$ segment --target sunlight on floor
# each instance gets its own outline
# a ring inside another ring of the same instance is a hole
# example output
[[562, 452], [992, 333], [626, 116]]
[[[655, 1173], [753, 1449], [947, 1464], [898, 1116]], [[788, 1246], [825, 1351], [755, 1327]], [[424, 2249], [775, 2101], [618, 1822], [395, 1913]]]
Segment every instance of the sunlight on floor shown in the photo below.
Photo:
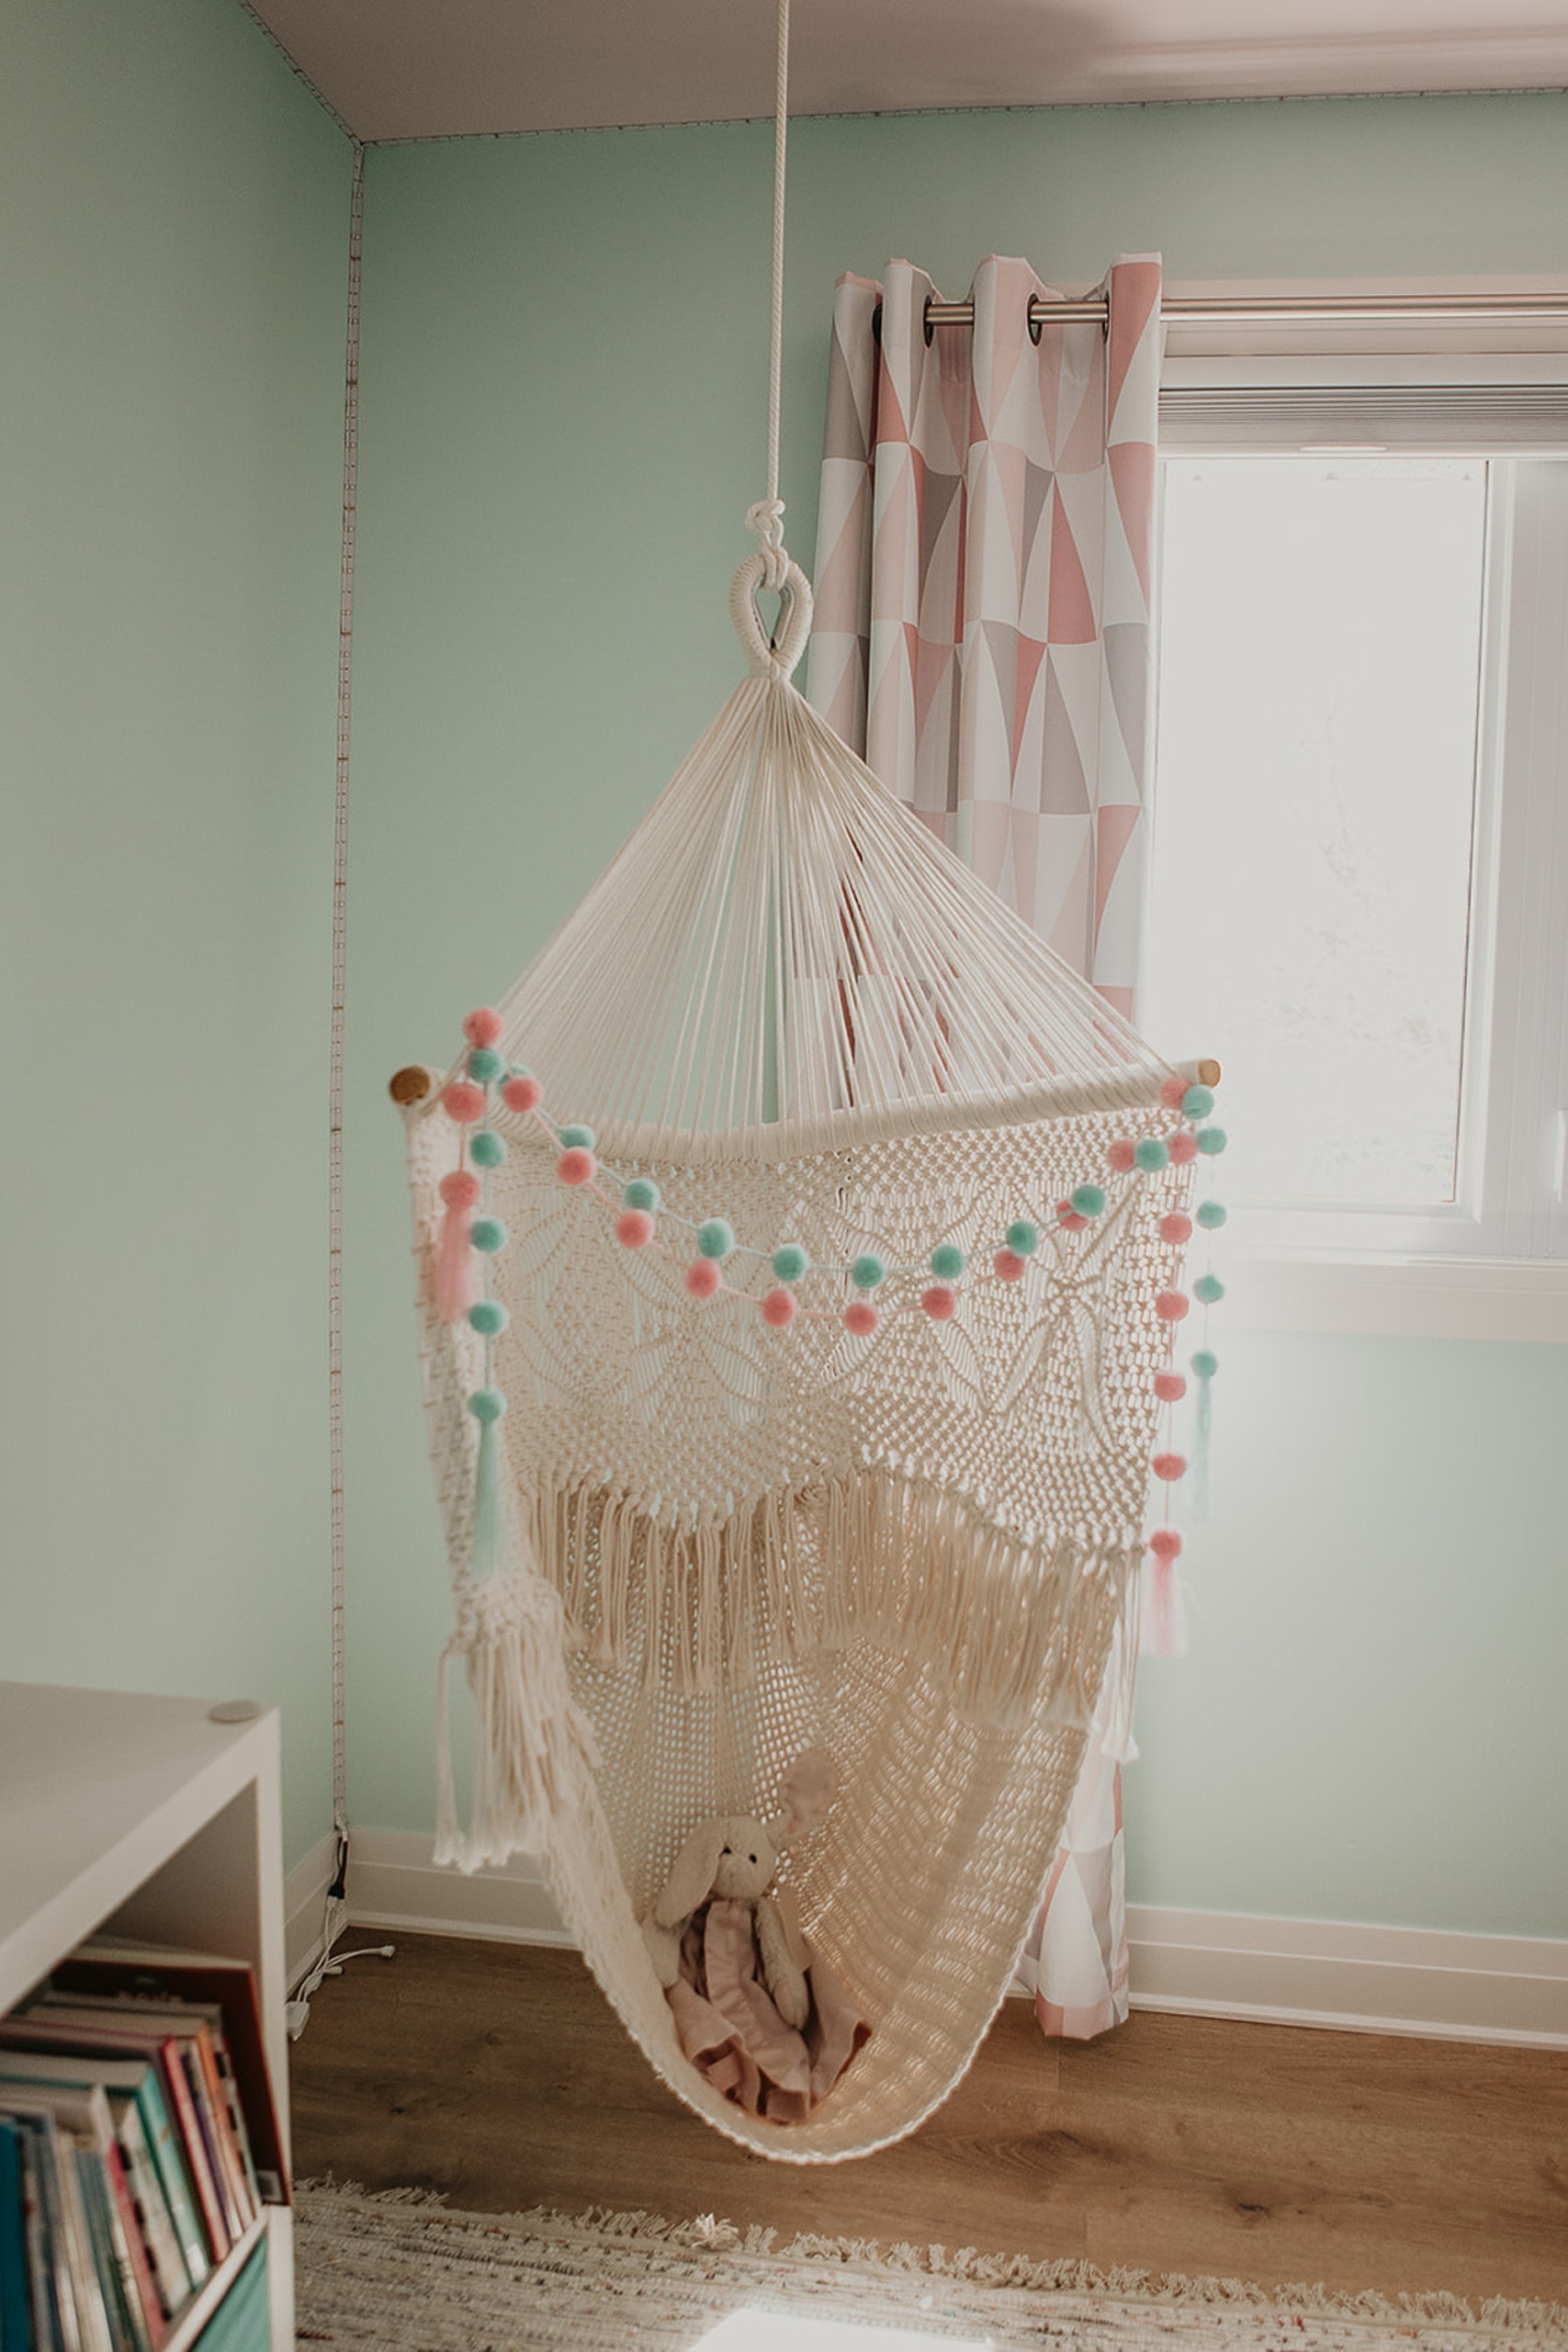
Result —
[[954, 2352], [991, 2352], [992, 2336], [958, 2338], [935, 2335], [928, 2329], [885, 2328], [817, 2318], [809, 2314], [766, 2312], [749, 2306], [733, 2312], [697, 2342], [692, 2352], [930, 2352], [932, 2345], [944, 2344]]

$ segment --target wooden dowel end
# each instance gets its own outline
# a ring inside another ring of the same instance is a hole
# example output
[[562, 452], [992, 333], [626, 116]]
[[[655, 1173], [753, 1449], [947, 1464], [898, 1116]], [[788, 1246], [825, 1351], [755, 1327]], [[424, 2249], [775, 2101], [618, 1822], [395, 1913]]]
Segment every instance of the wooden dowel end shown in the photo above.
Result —
[[1219, 1085], [1222, 1074], [1221, 1065], [1217, 1059], [1206, 1058], [1199, 1061], [1197, 1065], [1199, 1081], [1213, 1090]]
[[432, 1073], [423, 1066], [411, 1065], [399, 1069], [389, 1082], [389, 1091], [392, 1102], [400, 1107], [410, 1107], [425, 1099], [433, 1090]]

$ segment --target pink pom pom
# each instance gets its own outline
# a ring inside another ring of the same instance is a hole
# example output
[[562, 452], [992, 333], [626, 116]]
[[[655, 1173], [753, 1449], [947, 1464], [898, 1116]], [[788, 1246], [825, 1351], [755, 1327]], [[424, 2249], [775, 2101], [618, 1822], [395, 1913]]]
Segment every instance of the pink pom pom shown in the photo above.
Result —
[[644, 1211], [633, 1209], [625, 1212], [617, 1218], [615, 1228], [616, 1238], [624, 1247], [636, 1250], [647, 1246], [653, 1237], [654, 1226], [652, 1216]]
[[1182, 1398], [1186, 1392], [1187, 1384], [1184, 1375], [1166, 1369], [1154, 1374], [1153, 1387], [1156, 1396], [1163, 1401], [1175, 1402]]
[[1074, 1209], [1069, 1200], [1063, 1200], [1056, 1204], [1056, 1214], [1058, 1225], [1063, 1230], [1075, 1231], [1083, 1229], [1090, 1222], [1086, 1216]]
[[1190, 1239], [1193, 1229], [1190, 1218], [1182, 1212], [1173, 1212], [1161, 1218], [1158, 1229], [1161, 1240], [1172, 1245], [1182, 1245]]
[[1134, 1146], [1131, 1139], [1122, 1138], [1113, 1141], [1108, 1148], [1106, 1156], [1109, 1166], [1118, 1173], [1129, 1172], [1134, 1165]]
[[524, 1114], [533, 1111], [543, 1099], [543, 1088], [538, 1079], [526, 1075], [516, 1075], [507, 1079], [501, 1087], [502, 1100], [510, 1110]]
[[877, 1310], [867, 1301], [856, 1300], [845, 1311], [843, 1320], [850, 1332], [856, 1337], [869, 1336], [876, 1328], [878, 1320]]
[[479, 1085], [465, 1080], [459, 1080], [448, 1085], [440, 1098], [447, 1115], [459, 1125], [476, 1124], [482, 1119], [485, 1110], [485, 1093]]
[[1166, 1289], [1159, 1292], [1155, 1303], [1156, 1316], [1164, 1322], [1175, 1323], [1184, 1319], [1190, 1311], [1190, 1301], [1186, 1295], [1173, 1289]]
[[462, 1023], [464, 1034], [474, 1047], [492, 1046], [502, 1034], [503, 1024], [501, 1014], [495, 1009], [482, 1008], [470, 1012]]
[[440, 1198], [450, 1208], [471, 1208], [478, 1204], [481, 1190], [479, 1177], [470, 1170], [461, 1169], [451, 1171], [441, 1180], [438, 1188]]
[[920, 1305], [926, 1315], [934, 1321], [944, 1321], [953, 1317], [956, 1306], [956, 1299], [953, 1291], [946, 1285], [938, 1284], [929, 1288], [921, 1295]]
[[1155, 1476], [1164, 1483], [1177, 1482], [1185, 1475], [1188, 1465], [1186, 1457], [1178, 1453], [1168, 1452], [1153, 1456], [1152, 1466]]
[[773, 1329], [783, 1329], [793, 1320], [796, 1308], [796, 1302], [788, 1288], [780, 1287], [768, 1292], [761, 1301], [761, 1313], [764, 1323]]
[[1170, 1136], [1167, 1141], [1171, 1162], [1179, 1166], [1188, 1164], [1196, 1158], [1198, 1148], [1196, 1136], [1190, 1129], [1182, 1129]]
[[720, 1269], [715, 1261], [700, 1258], [688, 1267], [684, 1279], [687, 1291], [694, 1297], [700, 1300], [711, 1298], [719, 1289], [722, 1279]]
[[1022, 1280], [1027, 1271], [1027, 1261], [1009, 1250], [1005, 1249], [997, 1253], [993, 1260], [993, 1271], [998, 1278], [1006, 1283], [1016, 1283]]
[[1167, 1108], [1179, 1111], [1186, 1092], [1191, 1081], [1176, 1073], [1163, 1080], [1159, 1090], [1159, 1102]]
[[1156, 1531], [1148, 1539], [1147, 1549], [1159, 1562], [1168, 1563], [1177, 1558], [1182, 1551], [1182, 1538], [1175, 1529], [1162, 1528]]
[[571, 1186], [580, 1186], [591, 1183], [596, 1172], [596, 1162], [592, 1153], [583, 1147], [571, 1147], [562, 1153], [558, 1160], [557, 1172], [561, 1182]]

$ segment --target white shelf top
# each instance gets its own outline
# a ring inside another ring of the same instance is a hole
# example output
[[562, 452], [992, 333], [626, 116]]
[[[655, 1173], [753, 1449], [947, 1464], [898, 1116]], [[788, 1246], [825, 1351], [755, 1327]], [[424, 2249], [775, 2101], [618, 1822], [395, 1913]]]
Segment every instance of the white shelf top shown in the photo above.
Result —
[[212, 1723], [208, 1701], [18, 1683], [0, 1683], [0, 2014], [17, 2004], [61, 1956], [87, 1936], [257, 1773], [276, 1752], [278, 1722], [274, 1709], [239, 1724]]

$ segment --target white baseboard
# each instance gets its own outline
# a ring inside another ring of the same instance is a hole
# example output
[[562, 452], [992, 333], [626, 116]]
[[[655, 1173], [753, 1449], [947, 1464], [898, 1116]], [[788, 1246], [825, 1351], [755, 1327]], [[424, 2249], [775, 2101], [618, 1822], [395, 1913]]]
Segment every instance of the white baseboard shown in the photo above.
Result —
[[[1568, 2047], [1568, 1941], [1259, 1917], [1129, 1905], [1133, 2007], [1266, 2022], [1555, 2048]], [[434, 1865], [429, 1834], [367, 1829], [353, 1832], [348, 1883], [349, 1917], [356, 1928], [566, 1946], [573, 1944], [530, 1856], [470, 1876]], [[331, 1841], [324, 1839], [289, 1877], [287, 1892], [291, 1984], [309, 1959], [331, 1866]]]
[[318, 1957], [321, 1937], [325, 1894], [332, 1879], [336, 1841], [330, 1833], [321, 1838], [287, 1878], [285, 1888], [285, 1947], [287, 1984], [291, 1991]]

